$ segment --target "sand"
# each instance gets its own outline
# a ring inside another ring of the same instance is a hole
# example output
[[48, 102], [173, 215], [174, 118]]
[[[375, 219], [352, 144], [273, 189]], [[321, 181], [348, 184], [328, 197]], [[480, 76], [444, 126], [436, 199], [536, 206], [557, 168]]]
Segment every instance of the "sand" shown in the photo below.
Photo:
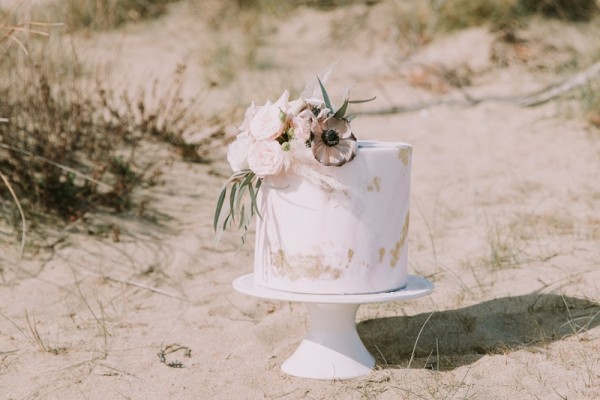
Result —
[[[261, 300], [234, 292], [231, 283], [234, 278], [252, 271], [253, 231], [240, 251], [236, 232], [226, 234], [217, 246], [214, 242], [212, 218], [217, 191], [230, 172], [225, 156], [225, 142], [215, 145], [208, 164], [189, 164], [175, 158], [163, 167], [163, 184], [136, 193], [148, 202], [146, 218], [136, 217], [135, 211], [114, 215], [97, 212], [66, 230], [52, 250], [27, 253], [19, 265], [15, 264], [17, 245], [4, 246], [0, 281], [0, 398], [5, 399], [576, 399], [600, 399], [600, 136], [580, 114], [577, 94], [528, 109], [507, 101], [488, 100], [472, 106], [465, 103], [465, 93], [478, 98], [512, 96], [533, 92], [580, 70], [559, 67], [570, 55], [584, 58], [600, 45], [591, 25], [534, 19], [522, 33], [528, 51], [503, 42], [485, 26], [452, 33], [408, 53], [400, 49], [384, 23], [389, 2], [369, 8], [359, 6], [328, 11], [301, 9], [285, 24], [266, 32], [255, 57], [271, 64], [253, 69], [232, 63], [233, 76], [228, 83], [205, 58], [214, 53], [218, 32], [201, 22], [198, 9], [183, 2], [162, 19], [75, 41], [84, 59], [108, 64], [111, 79], [134, 86], [147, 75], [166, 76], [181, 62], [188, 64], [188, 94], [201, 93], [207, 112], [222, 113], [275, 98], [286, 88], [298, 91], [321, 67], [338, 60], [329, 90], [339, 94], [346, 84], [354, 84], [356, 97], [378, 95], [378, 100], [360, 109], [373, 112], [393, 106], [443, 101], [414, 112], [359, 116], [353, 124], [355, 136], [364, 139], [405, 141], [413, 145], [409, 273], [429, 278], [436, 285], [433, 294], [416, 300], [360, 306], [357, 318], [358, 333], [378, 363], [370, 375], [347, 381], [324, 381], [295, 378], [281, 373], [280, 365], [296, 348], [307, 329], [307, 314], [302, 304]], [[352, 28], [344, 40], [331, 40], [330, 25], [359, 18], [366, 25]], [[443, 71], [467, 77], [471, 84], [458, 90]], [[118, 227], [120, 235], [91, 235], [98, 226]], [[227, 120], [224, 127], [230, 138], [238, 122]], [[235, 55], [236, 31], [220, 43], [231, 43]]]

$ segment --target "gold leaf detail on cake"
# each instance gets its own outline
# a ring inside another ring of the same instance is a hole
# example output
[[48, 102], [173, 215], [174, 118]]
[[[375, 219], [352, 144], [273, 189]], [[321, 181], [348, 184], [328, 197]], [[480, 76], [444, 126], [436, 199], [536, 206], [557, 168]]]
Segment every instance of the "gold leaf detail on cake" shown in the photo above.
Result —
[[392, 268], [396, 266], [400, 259], [400, 253], [405, 243], [407, 236], [409, 225], [409, 213], [407, 213], [402, 229], [401, 236], [399, 240], [391, 251], [391, 258], [390, 265]]
[[382, 263], [385, 255], [386, 250], [384, 250], [386, 249], [382, 247], [380, 248], [379, 249], [379, 263]]
[[370, 192], [374, 191], [379, 192], [381, 187], [380, 185], [381, 179], [378, 177], [374, 177], [372, 182], [367, 188], [368, 191]]
[[348, 253], [347, 257], [348, 261], [348, 264], [350, 264], [354, 255], [354, 250], [352, 249], [348, 249]]
[[404, 166], [408, 166], [411, 152], [411, 148], [409, 147], [400, 147], [398, 156], [399, 158], [402, 162]]
[[302, 278], [314, 280], [321, 279], [338, 280], [341, 275], [341, 269], [325, 264], [323, 256], [315, 255], [286, 255], [282, 249], [275, 252], [271, 252], [271, 265], [275, 274], [286, 277], [293, 281]]
[[284, 266], [285, 262], [286, 263], [285, 259], [285, 255], [283, 251], [284, 250], [279, 250], [275, 252], [271, 252], [270, 257], [271, 261], [271, 265], [275, 271], [279, 274], [283, 274]]

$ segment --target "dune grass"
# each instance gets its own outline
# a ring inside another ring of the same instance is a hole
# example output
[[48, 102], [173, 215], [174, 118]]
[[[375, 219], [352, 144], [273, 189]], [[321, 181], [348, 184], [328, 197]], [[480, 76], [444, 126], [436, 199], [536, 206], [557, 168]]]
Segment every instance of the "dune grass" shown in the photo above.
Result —
[[118, 0], [108, 1], [86, 0], [64, 0], [51, 3], [44, 12], [46, 15], [49, 11], [57, 15], [64, 23], [69, 31], [85, 29], [94, 31], [114, 29], [127, 23], [160, 17], [167, 12], [168, 6], [179, 0]]
[[[114, 89], [100, 76], [91, 78], [77, 58], [76, 52], [61, 42], [60, 23], [35, 22], [28, 13], [17, 7], [0, 19], [0, 155], [0, 205], [3, 209], [0, 218], [10, 225], [19, 226], [21, 237], [28, 228], [77, 220], [90, 210], [102, 207], [110, 210], [121, 211], [132, 207], [132, 193], [136, 188], [154, 184], [160, 173], [159, 160], [170, 153], [168, 144], [187, 160], [202, 161], [199, 144], [190, 144], [184, 139], [185, 134], [199, 129], [202, 120], [199, 106], [193, 101], [182, 97], [185, 67], [180, 65], [168, 82], [156, 82], [134, 93]], [[168, 88], [159, 91], [158, 86]]]

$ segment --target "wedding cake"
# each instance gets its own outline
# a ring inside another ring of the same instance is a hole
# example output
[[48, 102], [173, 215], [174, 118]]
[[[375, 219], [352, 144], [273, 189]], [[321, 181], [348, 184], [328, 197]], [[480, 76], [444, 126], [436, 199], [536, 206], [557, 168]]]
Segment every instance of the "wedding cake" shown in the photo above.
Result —
[[[347, 91], [339, 108], [333, 105], [321, 80], [317, 79], [318, 85], [308, 86], [298, 99], [290, 101], [287, 90], [274, 104], [268, 101], [262, 106], [251, 105], [247, 110], [237, 138], [229, 147], [227, 157], [234, 172], [223, 187], [217, 202], [214, 224], [217, 235], [230, 226], [242, 229], [244, 241], [252, 221], [256, 219], [254, 278], [256, 284], [270, 289], [311, 294], [365, 294], [398, 290], [407, 284], [407, 235], [409, 223], [409, 201], [411, 158], [411, 145], [397, 142], [357, 141], [349, 124], [357, 114], [347, 115], [348, 105], [372, 100], [351, 100]], [[226, 217], [222, 220], [221, 215], [227, 208]]]

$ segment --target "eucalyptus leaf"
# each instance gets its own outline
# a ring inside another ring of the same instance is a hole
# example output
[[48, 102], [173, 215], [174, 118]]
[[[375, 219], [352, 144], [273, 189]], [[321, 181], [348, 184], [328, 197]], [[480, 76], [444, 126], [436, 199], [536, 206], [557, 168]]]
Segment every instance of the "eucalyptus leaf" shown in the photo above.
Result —
[[238, 186], [238, 182], [237, 182], [232, 185], [232, 187], [230, 193], [230, 214], [233, 220], [234, 218], [235, 220], [235, 197], [237, 192]]
[[224, 221], [222, 226], [222, 230], [225, 231], [228, 227], [230, 225], [230, 221], [232, 216], [231, 213], [227, 215]]
[[243, 226], [245, 230], [247, 230], [247, 226], [245, 224], [246, 220], [245, 219], [245, 206], [243, 205], [241, 206], [240, 215], [238, 229], [239, 231]]
[[248, 190], [248, 185], [244, 185], [242, 184], [238, 191], [236, 195], [235, 207], [238, 211], [242, 207], [243, 207], [242, 201], [243, 201], [244, 196]]
[[253, 173], [249, 173], [246, 177], [242, 182], [242, 185], [247, 185], [251, 184], [255, 177], [255, 174]]
[[215, 234], [217, 231], [218, 224], [220, 217], [220, 216], [227, 191], [227, 186], [224, 186], [218, 198], [214, 217], [214, 226]]
[[[245, 240], [253, 215], [258, 214], [257, 195], [258, 191], [262, 183], [262, 179], [258, 178], [250, 169], [243, 170], [234, 172], [223, 187], [217, 201], [217, 206], [214, 219], [214, 226], [217, 243], [225, 230], [235, 226], [238, 230], [242, 230], [242, 244]], [[224, 219], [221, 223], [221, 216], [224, 212], [224, 204], [229, 194], [229, 209]]]
[[260, 188], [260, 186], [262, 182], [262, 180], [258, 180], [258, 181], [254, 189], [252, 185], [249, 186], [249, 191], [251, 198], [251, 203], [252, 209], [251, 207], [252, 214], [256, 213], [261, 219], [262, 217], [258, 209], [257, 200], [257, 193]]

